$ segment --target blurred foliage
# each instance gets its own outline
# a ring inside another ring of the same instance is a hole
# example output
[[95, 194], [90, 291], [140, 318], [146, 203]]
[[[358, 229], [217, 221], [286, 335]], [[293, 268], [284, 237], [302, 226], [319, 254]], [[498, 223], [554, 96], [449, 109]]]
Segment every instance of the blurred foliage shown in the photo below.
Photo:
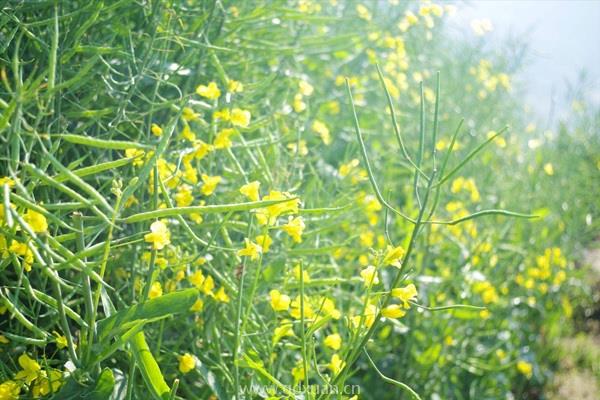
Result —
[[[445, 3], [385, 1], [147, 1], [124, 0], [109, 2], [6, 2], [0, 10], [0, 119], [2, 206], [0, 233], [0, 399], [43, 397], [136, 399], [141, 398], [291, 398], [296, 385], [360, 385], [360, 399], [409, 399], [413, 390], [425, 399], [539, 399], [561, 356], [555, 343], [576, 331], [571, 319], [591, 317], [597, 304], [580, 256], [599, 236], [600, 161], [599, 110], [588, 105], [585, 90], [573, 90], [573, 114], [555, 129], [541, 130], [525, 105], [518, 73], [524, 56], [522, 44], [488, 45], [486, 20], [474, 22], [472, 35], [456, 35], [451, 16], [461, 9]], [[347, 90], [351, 91], [372, 171], [370, 176], [357, 135]], [[296, 398], [353, 398], [308, 392]], [[395, 131], [385, 88], [392, 98], [399, 135]], [[375, 195], [373, 181], [393, 211]], [[514, 218], [525, 213], [538, 218]]]

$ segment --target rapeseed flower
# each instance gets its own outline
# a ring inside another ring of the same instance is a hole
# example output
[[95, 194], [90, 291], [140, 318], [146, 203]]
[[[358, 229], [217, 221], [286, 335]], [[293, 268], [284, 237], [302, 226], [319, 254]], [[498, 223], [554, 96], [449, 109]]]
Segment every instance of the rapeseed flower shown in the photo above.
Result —
[[29, 385], [37, 378], [41, 370], [41, 368], [39, 364], [25, 353], [22, 353], [18, 359], [18, 363], [22, 369], [15, 375], [15, 379], [22, 380]]
[[260, 182], [258, 181], [253, 181], [251, 182], [246, 184], [240, 187], [240, 190], [239, 188], [240, 193], [246, 197], [251, 201], [256, 201], [260, 200], [260, 196], [259, 192]]
[[533, 373], [533, 366], [532, 364], [528, 362], [523, 360], [519, 360], [516, 365], [518, 371], [529, 379], [532, 377]]
[[263, 254], [268, 252], [273, 241], [268, 234], [264, 234], [266, 235], [260, 235], [256, 236], [255, 241], [262, 249]]
[[407, 312], [403, 310], [401, 306], [396, 304], [393, 304], [386, 307], [382, 310], [382, 316], [387, 318], [391, 318], [394, 319], [403, 317], [406, 313]]
[[237, 255], [240, 256], [245, 256], [250, 257], [251, 260], [258, 260], [262, 251], [262, 247], [259, 245], [253, 242], [248, 239], [245, 239], [245, 247], [242, 249], [238, 250]]
[[125, 156], [128, 158], [133, 158], [132, 164], [137, 167], [143, 165], [145, 153], [144, 150], [132, 148], [130, 148], [125, 150]]
[[245, 128], [249, 126], [251, 117], [251, 113], [249, 111], [240, 109], [238, 108], [234, 108], [231, 112], [231, 116], [230, 120], [233, 125]]
[[[260, 225], [273, 225], [281, 214], [287, 213], [294, 214], [298, 214], [300, 200], [297, 198], [262, 208], [256, 211], [256, 216]], [[271, 191], [268, 195], [264, 196], [262, 200], [266, 201], [273, 200], [283, 200], [288, 199], [292, 196], [289, 193], [276, 191]]]
[[23, 218], [33, 231], [37, 233], [42, 233], [47, 231], [48, 226], [47, 221], [44, 215], [40, 213], [30, 209], [28, 209], [25, 214]]
[[276, 311], [286, 311], [289, 309], [291, 301], [290, 297], [284, 294], [281, 294], [278, 290], [274, 289], [269, 292], [271, 307]]
[[342, 340], [341, 336], [337, 333], [335, 333], [327, 336], [324, 340], [324, 345], [336, 351], [340, 349], [342, 344]]
[[418, 295], [417, 289], [412, 283], [404, 287], [396, 288], [392, 289], [392, 296], [399, 299], [403, 303], [403, 307], [407, 309], [410, 308], [409, 301], [414, 301]]
[[203, 182], [203, 186], [201, 188], [201, 192], [206, 196], [213, 194], [218, 184], [221, 182], [222, 178], [219, 176], [210, 176], [206, 174], [201, 174], [201, 178]]
[[201, 288], [204, 282], [205, 278], [202, 272], [203, 271], [197, 270], [199, 271], [194, 272], [188, 279], [190, 283], [199, 289]]
[[195, 113], [193, 109], [189, 107], [184, 107], [182, 111], [182, 118], [186, 121], [193, 121], [197, 119], [198, 119], [199, 114]]
[[321, 309], [321, 313], [332, 318], [337, 320], [341, 318], [341, 314], [340, 310], [337, 309], [333, 300], [329, 298], [324, 298], [319, 302]]
[[163, 132], [163, 130], [158, 124], [154, 123], [152, 124], [151, 125], [151, 131], [153, 135], [158, 137], [162, 136]]
[[236, 133], [234, 129], [230, 128], [225, 128], [218, 132], [213, 142], [214, 149], [226, 149], [232, 147], [232, 142], [230, 138], [232, 135]]
[[331, 143], [331, 139], [330, 132], [327, 126], [322, 122], [318, 120], [315, 120], [312, 125], [312, 129], [321, 139], [325, 145], [329, 145]]
[[20, 392], [20, 386], [17, 382], [10, 380], [0, 383], [0, 400], [18, 400]]
[[199, 85], [196, 89], [196, 93], [201, 96], [212, 100], [218, 99], [221, 94], [220, 90], [215, 82], [211, 82], [207, 85]]
[[175, 200], [178, 207], [186, 207], [191, 205], [194, 199], [192, 192], [192, 188], [188, 185], [181, 185], [178, 190], [178, 191], [173, 197]]
[[[291, 303], [290, 315], [296, 319], [300, 319], [302, 315], [301, 310], [302, 303], [301, 301], [301, 297], [297, 296]], [[304, 318], [311, 319], [314, 315], [314, 311], [307, 296], [304, 296]]]
[[358, 13], [359, 18], [363, 19], [367, 21], [371, 21], [372, 17], [370, 12], [367, 7], [362, 4], [358, 4], [356, 7], [357, 15]]
[[179, 371], [184, 374], [188, 373], [194, 369], [196, 365], [196, 361], [195, 357], [188, 353], [183, 354], [185, 355], [179, 356]]
[[224, 287], [220, 287], [217, 291], [214, 296], [217, 301], [225, 303], [229, 303], [230, 302], [230, 298], [225, 291], [225, 289]]
[[383, 262], [384, 265], [392, 265], [400, 268], [402, 261], [402, 257], [404, 256], [405, 252], [404, 248], [400, 246], [394, 247], [388, 245], [386, 251], [384, 255]]
[[160, 282], [153, 282], [149, 291], [148, 296], [149, 299], [153, 299], [162, 296], [163, 292], [162, 286]]
[[378, 284], [379, 280], [377, 272], [376, 267], [372, 265], [369, 265], [369, 266], [362, 270], [361, 269], [360, 275], [364, 282], [364, 285], [367, 287]]
[[204, 306], [204, 303], [202, 299], [197, 299], [193, 305], [191, 306], [190, 311], [195, 312], [201, 312]]
[[167, 227], [163, 222], [159, 220], [152, 223], [150, 230], [151, 232], [143, 236], [145, 241], [152, 244], [154, 250], [159, 250], [163, 249], [166, 245], [170, 244], [170, 232]]
[[291, 215], [288, 219], [288, 223], [282, 226], [281, 229], [293, 238], [294, 242], [299, 243], [303, 241], [301, 237], [303, 232], [305, 228], [305, 224], [302, 217], [291, 217]]
[[228, 80], [227, 84], [228, 90], [231, 93], [235, 93], [242, 92], [244, 89], [244, 87], [242, 83], [238, 81], [234, 80]]

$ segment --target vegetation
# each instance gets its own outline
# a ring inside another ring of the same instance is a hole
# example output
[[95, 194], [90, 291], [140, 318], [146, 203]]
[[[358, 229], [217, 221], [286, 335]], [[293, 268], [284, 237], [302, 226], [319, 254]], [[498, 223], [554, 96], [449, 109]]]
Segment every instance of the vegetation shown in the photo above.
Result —
[[[487, 22], [476, 21], [474, 38], [449, 35], [448, 20], [461, 9], [444, 3], [385, 1], [148, 1], [121, 0], [112, 2], [7, 2], [0, 11], [0, 192], [0, 399], [176, 399], [429, 399], [538, 399], [564, 355], [557, 347], [562, 338], [574, 335], [593, 314], [598, 301], [580, 257], [599, 235], [600, 175], [599, 110], [587, 106], [585, 90], [574, 96], [572, 117], [553, 130], [540, 129], [524, 105], [515, 46], [492, 46], [486, 41]], [[580, 357], [600, 379], [594, 355]]]

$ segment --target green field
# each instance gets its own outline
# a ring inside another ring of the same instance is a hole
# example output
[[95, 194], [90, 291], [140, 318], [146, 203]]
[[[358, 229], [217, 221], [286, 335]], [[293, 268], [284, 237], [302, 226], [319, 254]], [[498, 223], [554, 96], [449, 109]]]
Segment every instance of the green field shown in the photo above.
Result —
[[488, 41], [486, 22], [479, 22], [470, 36], [453, 35], [448, 19], [461, 11], [462, 4], [402, 1], [295, 1], [157, 0], [73, 1], [7, 1], [0, 6], [0, 399], [237, 399], [370, 400], [403, 399], [593, 399], [600, 395], [600, 244], [600, 111], [585, 86], [573, 92], [569, 116], [546, 129], [526, 106], [520, 43]]

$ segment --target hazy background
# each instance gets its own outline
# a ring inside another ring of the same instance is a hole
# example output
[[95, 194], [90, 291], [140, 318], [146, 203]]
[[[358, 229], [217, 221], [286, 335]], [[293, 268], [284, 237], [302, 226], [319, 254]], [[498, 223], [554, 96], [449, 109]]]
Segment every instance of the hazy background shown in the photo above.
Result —
[[527, 84], [528, 90], [527, 101], [543, 124], [552, 124], [572, 110], [572, 100], [568, 99], [569, 91], [567, 83], [576, 84], [581, 71], [585, 71], [588, 77], [587, 86], [593, 104], [600, 105], [600, 0], [543, 1], [521, 0], [479, 0], [457, 3], [458, 11], [454, 18], [455, 23], [470, 30], [470, 22], [474, 19], [490, 18], [494, 29], [484, 37], [502, 41], [508, 37], [521, 37], [528, 40], [529, 54], [527, 65], [522, 77]]

